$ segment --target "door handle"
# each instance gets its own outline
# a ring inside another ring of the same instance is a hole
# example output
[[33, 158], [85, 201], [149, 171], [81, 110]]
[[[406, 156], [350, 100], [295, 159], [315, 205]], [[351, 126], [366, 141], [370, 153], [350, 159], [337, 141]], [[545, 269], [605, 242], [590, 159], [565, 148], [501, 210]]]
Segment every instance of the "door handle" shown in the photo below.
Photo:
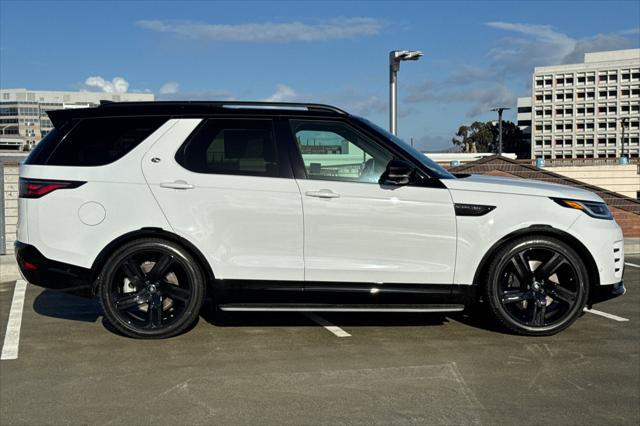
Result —
[[320, 189], [322, 190], [314, 191], [307, 191], [305, 192], [306, 196], [321, 198], [339, 198], [340, 196], [339, 194], [334, 192], [329, 189]]
[[160, 183], [160, 187], [165, 188], [182, 190], [193, 189], [194, 185], [190, 184], [187, 182], [183, 180], [177, 180], [173, 182], [166, 182]]

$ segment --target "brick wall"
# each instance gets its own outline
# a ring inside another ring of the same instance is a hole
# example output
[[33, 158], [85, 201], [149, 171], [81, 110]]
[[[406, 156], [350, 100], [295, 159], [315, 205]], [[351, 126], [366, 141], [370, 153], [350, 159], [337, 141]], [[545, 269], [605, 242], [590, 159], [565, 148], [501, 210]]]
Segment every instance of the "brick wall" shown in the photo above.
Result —
[[18, 175], [19, 171], [18, 164], [5, 162], [2, 169], [4, 173], [4, 186], [2, 189], [4, 193], [4, 213], [5, 253], [11, 255], [14, 251], [14, 242], [16, 239], [16, 229], [18, 214], [17, 198], [18, 196]]
[[622, 229], [623, 231], [624, 237], [629, 238], [636, 237], [640, 237], [640, 215], [635, 214], [630, 212], [619, 209], [615, 207], [610, 207], [610, 208], [615, 219]]

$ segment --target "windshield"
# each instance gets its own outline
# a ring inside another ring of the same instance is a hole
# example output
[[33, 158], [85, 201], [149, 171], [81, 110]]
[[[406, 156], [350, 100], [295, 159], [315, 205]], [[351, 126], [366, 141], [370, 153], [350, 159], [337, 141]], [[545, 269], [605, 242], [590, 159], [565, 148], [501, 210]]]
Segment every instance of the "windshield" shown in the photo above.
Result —
[[427, 168], [433, 176], [442, 179], [455, 179], [455, 176], [421, 152], [391, 133], [368, 120], [364, 118], [355, 116], [355, 118], [371, 127], [400, 147]]

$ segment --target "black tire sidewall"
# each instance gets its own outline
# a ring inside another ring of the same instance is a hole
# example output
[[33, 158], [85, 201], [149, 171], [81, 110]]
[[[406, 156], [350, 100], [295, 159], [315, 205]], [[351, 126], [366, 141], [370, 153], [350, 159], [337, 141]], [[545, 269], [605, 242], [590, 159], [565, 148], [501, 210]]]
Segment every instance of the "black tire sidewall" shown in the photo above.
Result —
[[[552, 335], [569, 327], [581, 314], [588, 298], [589, 288], [589, 279], [586, 267], [576, 252], [569, 245], [553, 237], [541, 236], [523, 237], [506, 244], [496, 254], [488, 270], [487, 279], [485, 283], [485, 294], [494, 317], [510, 330], [518, 334], [531, 335]], [[528, 248], [546, 248], [556, 251], [564, 256], [571, 264], [577, 273], [578, 283], [578, 300], [561, 321], [545, 327], [534, 327], [521, 324], [508, 313], [500, 301], [498, 284], [499, 280], [499, 274], [514, 254]]]
[[[115, 252], [106, 262], [99, 280], [99, 296], [105, 317], [113, 327], [123, 334], [137, 338], [165, 338], [177, 335], [186, 330], [198, 317], [204, 297], [205, 288], [203, 274], [194, 259], [181, 246], [169, 241], [158, 239], [143, 239], [128, 243]], [[111, 298], [111, 284], [122, 260], [139, 251], [155, 251], [172, 255], [180, 262], [188, 276], [192, 290], [192, 295], [188, 305], [182, 313], [180, 318], [176, 319], [172, 324], [153, 330], [145, 330], [123, 321], [118, 314]]]

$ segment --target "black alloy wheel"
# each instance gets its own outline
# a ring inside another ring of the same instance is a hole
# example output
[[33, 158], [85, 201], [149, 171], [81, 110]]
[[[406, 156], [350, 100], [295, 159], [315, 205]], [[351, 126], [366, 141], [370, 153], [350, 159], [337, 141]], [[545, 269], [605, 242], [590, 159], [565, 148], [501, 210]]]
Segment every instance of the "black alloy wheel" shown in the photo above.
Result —
[[157, 239], [141, 239], [127, 244], [115, 253], [106, 263], [100, 278], [100, 298], [106, 318], [119, 331], [128, 336], [140, 338], [164, 338], [174, 336], [186, 330], [196, 319], [199, 314], [204, 295], [204, 281], [202, 273], [193, 258], [181, 246], [168, 241]]
[[549, 237], [526, 237], [512, 242], [500, 249], [490, 267], [485, 287], [487, 300], [494, 316], [511, 331], [526, 335], [549, 335], [554, 334], [568, 327], [581, 313], [586, 303], [589, 288], [586, 269], [581, 259], [571, 247], [557, 239]]

